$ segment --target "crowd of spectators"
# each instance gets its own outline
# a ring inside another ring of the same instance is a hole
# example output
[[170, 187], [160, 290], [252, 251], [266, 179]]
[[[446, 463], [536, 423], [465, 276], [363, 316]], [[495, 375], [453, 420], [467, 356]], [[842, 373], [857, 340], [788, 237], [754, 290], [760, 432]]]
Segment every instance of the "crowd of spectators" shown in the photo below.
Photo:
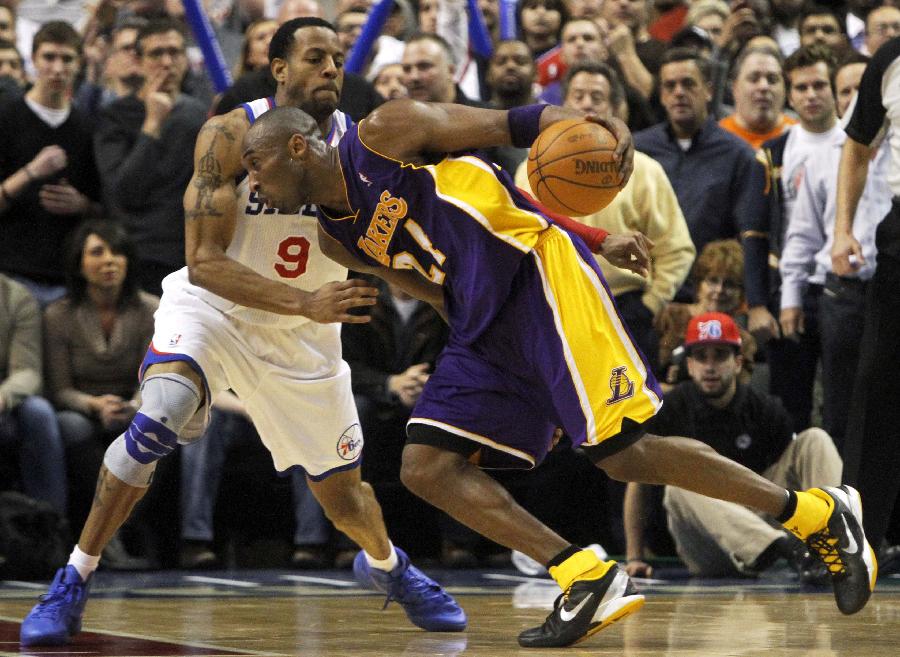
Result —
[[[471, 44], [466, 0], [397, 0], [359, 70], [346, 73], [340, 108], [358, 122], [382, 101], [403, 98], [505, 109], [541, 101], [627, 121], [637, 146], [633, 178], [608, 208], [580, 220], [612, 232], [641, 231], [653, 241], [653, 265], [646, 279], [600, 263], [623, 320], [669, 395], [657, 431], [693, 436], [781, 481], [799, 457], [818, 459], [801, 476], [803, 486], [837, 484], [862, 330], [866, 287], [875, 263], [875, 228], [890, 208], [887, 146], [877, 147], [854, 227], [867, 263], [849, 275], [836, 275], [830, 267], [843, 127], [870, 56], [900, 33], [900, 1], [852, 0], [824, 4], [784, 0], [518, 0], [512, 38], [501, 38], [500, 0], [475, 2], [492, 46], [490, 55]], [[193, 143], [205, 119], [275, 91], [268, 64], [268, 43], [280, 23], [305, 14], [331, 19], [347, 56], [360, 44], [374, 0], [227, 0], [203, 2], [235, 83], [216, 94], [180, 2], [157, 0], [0, 1], [0, 486], [15, 487], [55, 508], [77, 530], [84, 521], [105, 445], [126, 425], [138, 406], [136, 372], [152, 332], [153, 315], [165, 276], [185, 265], [182, 195], [193, 170]], [[431, 308], [384, 284], [371, 324], [345, 326], [342, 339], [367, 445], [362, 474], [385, 500], [388, 522], [406, 523], [423, 537], [426, 511], [398, 482], [404, 424], [448, 335]], [[182, 566], [221, 566], [214, 530], [215, 503], [230, 449], [259, 439], [236, 397], [216, 398], [206, 439], [182, 450], [180, 468]], [[669, 489], [655, 496], [680, 556], [695, 574], [756, 573], [780, 556], [795, 557], [797, 546], [776, 532], [758, 532], [759, 545], [711, 543], [704, 527], [684, 521], [700, 515], [700, 501]], [[662, 515], [643, 511], [648, 491], [599, 481], [608, 526], [560, 528], [634, 559], [633, 572], [649, 572], [643, 524]], [[346, 566], [350, 544], [332, 530], [299, 474], [292, 476], [294, 567]], [[486, 550], [468, 532], [432, 511], [436, 550], [448, 563], [472, 565]], [[684, 341], [712, 313], [732, 337], [725, 350], [700, 352]], [[708, 361], [734, 377], [737, 387], [721, 406], [709, 400], [700, 372]], [[485, 153], [527, 191], [526, 150], [509, 146]], [[536, 471], [508, 481], [527, 499], [528, 476], [544, 476], [570, 457], [552, 457]], [[727, 435], [714, 436], [695, 418], [715, 416]], [[707, 507], [713, 522], [736, 517], [734, 509]], [[117, 542], [121, 567], [138, 565]]]

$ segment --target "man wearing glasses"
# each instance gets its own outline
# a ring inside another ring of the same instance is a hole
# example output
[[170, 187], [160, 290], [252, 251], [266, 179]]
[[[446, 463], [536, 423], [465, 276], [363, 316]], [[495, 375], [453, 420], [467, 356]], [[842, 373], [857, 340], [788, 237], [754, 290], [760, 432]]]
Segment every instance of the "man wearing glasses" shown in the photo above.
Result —
[[188, 69], [184, 36], [178, 23], [171, 19], [153, 19], [138, 31], [136, 43], [143, 83], [137, 94], [117, 99], [102, 112], [95, 138], [95, 152], [106, 198], [120, 213], [123, 223], [135, 240], [140, 259], [137, 268], [140, 285], [146, 291], [160, 296], [162, 278], [184, 265], [184, 222], [182, 196], [193, 172], [192, 149], [185, 146], [193, 144], [206, 118], [206, 108], [200, 101], [181, 93], [181, 86]]
[[143, 82], [140, 60], [137, 55], [136, 46], [138, 32], [147, 22], [146, 18], [131, 16], [117, 24], [110, 37], [110, 55], [98, 66], [89, 65], [85, 69], [85, 78], [74, 93], [73, 104], [90, 117], [96, 120], [100, 111], [117, 99], [139, 91]]

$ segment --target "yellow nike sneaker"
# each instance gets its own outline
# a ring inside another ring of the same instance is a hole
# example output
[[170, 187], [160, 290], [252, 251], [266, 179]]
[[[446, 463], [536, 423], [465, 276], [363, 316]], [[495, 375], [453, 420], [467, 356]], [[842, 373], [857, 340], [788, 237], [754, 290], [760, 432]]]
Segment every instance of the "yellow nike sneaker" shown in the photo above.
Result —
[[613, 564], [602, 578], [590, 580], [576, 580], [557, 598], [552, 612], [541, 626], [522, 631], [517, 639], [521, 647], [565, 647], [581, 641], [604, 629], [613, 623], [639, 610], [645, 602], [644, 596], [639, 594], [625, 571]]
[[827, 568], [830, 575], [837, 605], [841, 612], [848, 615], [858, 612], [866, 605], [874, 588], [877, 576], [877, 562], [875, 554], [865, 536], [862, 526], [862, 508], [859, 493], [852, 487], [845, 485], [836, 488], [811, 489], [806, 492], [816, 496], [830, 505], [831, 511], [824, 529], [805, 538], [810, 551], [819, 556]]

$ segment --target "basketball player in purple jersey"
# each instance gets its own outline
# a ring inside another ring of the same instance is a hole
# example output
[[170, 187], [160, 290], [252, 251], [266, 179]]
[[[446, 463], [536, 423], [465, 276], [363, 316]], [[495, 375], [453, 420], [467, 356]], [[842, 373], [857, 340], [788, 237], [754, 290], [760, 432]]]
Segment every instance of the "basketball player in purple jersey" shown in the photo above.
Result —
[[[421, 295], [441, 308], [450, 323], [451, 337], [410, 418], [400, 477], [413, 492], [488, 538], [544, 563], [563, 591], [543, 625], [520, 633], [519, 644], [530, 647], [566, 646], [579, 641], [637, 610], [644, 603], [623, 569], [567, 542], [517, 505], [505, 490], [478, 467], [533, 467], [550, 449], [554, 427], [561, 426], [594, 462], [616, 480], [672, 485], [757, 509], [778, 518], [823, 558], [831, 573], [838, 607], [845, 613], [857, 613], [869, 599], [876, 575], [874, 555], [861, 529], [861, 505], [857, 492], [849, 487], [796, 491], [784, 490], [693, 439], [648, 436], [642, 425], [661, 406], [658, 386], [618, 316], [598, 266], [584, 242], [523, 195], [497, 166], [466, 151], [500, 145], [529, 146], [543, 128], [578, 113], [553, 106], [530, 106], [501, 111], [401, 100], [388, 102], [346, 133], [335, 149], [321, 141], [314, 120], [292, 107], [265, 113], [245, 136], [243, 158], [252, 190], [270, 205], [286, 211], [314, 202], [319, 208], [320, 242], [325, 253], [352, 269], [374, 273], [414, 270], [431, 286]], [[636, 236], [609, 236], [598, 248], [615, 263], [639, 270], [648, 264], [645, 246]], [[630, 170], [631, 142], [625, 124], [588, 117], [611, 127], [620, 142], [616, 153]], [[365, 561], [357, 558], [356, 572], [366, 573]]]
[[[90, 514], [69, 561], [21, 625], [21, 643], [25, 646], [66, 644], [80, 629], [82, 614], [103, 548], [148, 489], [158, 460], [182, 444], [201, 437], [213, 395], [230, 388], [242, 399], [279, 472], [302, 466], [314, 495], [333, 524], [361, 546], [360, 559], [369, 566], [364, 583], [401, 604], [412, 622], [429, 631], [462, 631], [466, 625], [466, 614], [449, 594], [410, 563], [408, 556], [390, 542], [373, 489], [359, 477], [363, 439], [350, 384], [350, 370], [341, 357], [340, 322], [366, 322], [368, 317], [349, 314], [350, 309], [374, 305], [377, 290], [360, 281], [346, 281], [347, 270], [323, 255], [318, 243], [315, 208], [298, 206], [285, 213], [266, 208], [249, 188], [241, 166], [241, 141], [250, 125], [274, 105], [302, 107], [313, 116], [317, 134], [334, 144], [352, 122], [336, 109], [342, 88], [344, 55], [333, 26], [319, 18], [298, 18], [282, 24], [272, 39], [269, 52], [272, 73], [278, 84], [275, 98], [259, 99], [205, 123], [195, 146], [194, 173], [185, 195], [187, 267], [165, 278], [153, 339], [142, 367], [142, 405], [128, 429], [107, 450]], [[412, 272], [398, 272], [394, 284], [415, 287], [420, 279]]]

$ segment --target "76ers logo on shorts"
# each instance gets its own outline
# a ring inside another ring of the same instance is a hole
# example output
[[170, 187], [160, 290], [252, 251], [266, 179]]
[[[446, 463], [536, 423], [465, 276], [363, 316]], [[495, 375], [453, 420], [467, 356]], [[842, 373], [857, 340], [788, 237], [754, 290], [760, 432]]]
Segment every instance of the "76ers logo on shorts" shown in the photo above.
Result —
[[627, 366], [620, 366], [612, 369], [609, 383], [612, 394], [610, 398], [606, 402], [607, 406], [632, 397], [634, 394], [634, 382], [629, 379], [627, 375]]
[[337, 453], [340, 458], [347, 461], [354, 461], [360, 454], [363, 444], [363, 439], [361, 429], [359, 424], [353, 424], [344, 431], [337, 443]]

